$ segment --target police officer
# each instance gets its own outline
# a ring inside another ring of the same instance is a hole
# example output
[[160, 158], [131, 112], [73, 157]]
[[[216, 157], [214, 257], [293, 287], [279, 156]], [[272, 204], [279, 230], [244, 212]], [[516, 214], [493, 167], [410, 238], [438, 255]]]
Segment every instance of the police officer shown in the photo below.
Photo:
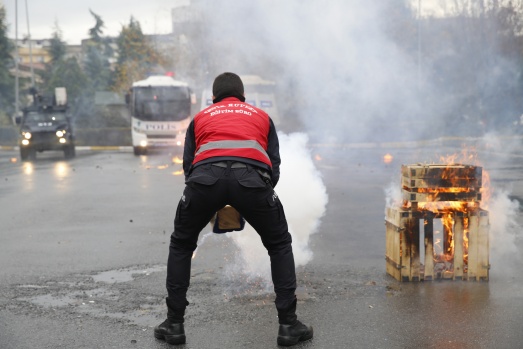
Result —
[[297, 320], [296, 311], [296, 278], [291, 236], [289, 232], [283, 208], [274, 189], [279, 179], [280, 171], [279, 143], [275, 127], [270, 117], [262, 110], [245, 103], [244, 86], [239, 76], [233, 73], [226, 72], [216, 77], [213, 84], [213, 104], [196, 115], [190, 124], [186, 134], [183, 161], [186, 186], [178, 205], [174, 222], [174, 231], [171, 236], [167, 268], [167, 319], [153, 330], [155, 337], [171, 344], [183, 344], [186, 340], [183, 323], [185, 311], [188, 302], [186, 296], [190, 281], [191, 258], [196, 248], [199, 234], [216, 212], [226, 205], [234, 207], [257, 232], [270, 257], [272, 279], [276, 296], [275, 303], [280, 323], [277, 341], [279, 345], [289, 346], [313, 338], [313, 329]]

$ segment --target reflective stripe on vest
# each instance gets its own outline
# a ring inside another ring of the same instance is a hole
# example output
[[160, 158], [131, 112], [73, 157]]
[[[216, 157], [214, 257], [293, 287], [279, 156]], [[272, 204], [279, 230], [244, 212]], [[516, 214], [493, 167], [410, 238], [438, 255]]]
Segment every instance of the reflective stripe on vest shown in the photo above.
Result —
[[228, 140], [224, 141], [216, 141], [207, 143], [201, 146], [196, 153], [196, 156], [205, 151], [215, 149], [231, 149], [248, 148], [257, 150], [260, 152], [270, 161], [270, 159], [268, 155], [261, 145], [257, 141], [253, 140]]

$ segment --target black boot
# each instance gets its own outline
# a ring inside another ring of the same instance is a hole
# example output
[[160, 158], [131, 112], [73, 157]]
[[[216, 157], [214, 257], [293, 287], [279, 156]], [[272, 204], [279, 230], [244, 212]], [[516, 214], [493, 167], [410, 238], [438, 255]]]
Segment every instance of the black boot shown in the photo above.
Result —
[[184, 330], [184, 317], [185, 309], [179, 309], [173, 308], [169, 301], [169, 298], [166, 298], [166, 302], [168, 310], [167, 318], [164, 322], [157, 326], [154, 330], [154, 335], [156, 339], [165, 340], [169, 344], [182, 344], [186, 343], [186, 338]]
[[297, 320], [296, 311], [296, 300], [294, 300], [290, 307], [284, 310], [278, 310], [279, 323], [280, 323], [277, 340], [277, 344], [281, 346], [291, 346], [295, 345], [299, 342], [309, 340], [313, 338], [313, 330], [312, 326], [307, 326]]

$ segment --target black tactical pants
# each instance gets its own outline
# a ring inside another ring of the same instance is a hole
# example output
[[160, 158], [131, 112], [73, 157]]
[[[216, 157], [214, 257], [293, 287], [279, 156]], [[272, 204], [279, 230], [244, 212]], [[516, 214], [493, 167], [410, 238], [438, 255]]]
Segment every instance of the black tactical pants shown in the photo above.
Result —
[[272, 186], [264, 182], [256, 170], [250, 164], [240, 168], [235, 167], [242, 164], [229, 162], [227, 169], [210, 164], [201, 165], [195, 168], [188, 179], [183, 195], [178, 205], [174, 223], [174, 231], [171, 236], [167, 270], [167, 289], [170, 302], [174, 308], [185, 309], [187, 303], [186, 294], [189, 286], [192, 255], [196, 248], [199, 234], [217, 211], [227, 205], [233, 206], [258, 233], [270, 257], [272, 278], [276, 295], [276, 309], [286, 309], [295, 301], [296, 278], [291, 236], [289, 232], [283, 208]]

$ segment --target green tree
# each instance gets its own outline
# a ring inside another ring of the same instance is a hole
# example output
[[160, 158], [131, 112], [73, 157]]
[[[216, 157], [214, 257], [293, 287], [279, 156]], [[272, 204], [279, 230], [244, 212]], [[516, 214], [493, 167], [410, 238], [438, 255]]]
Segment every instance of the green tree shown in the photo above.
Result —
[[40, 73], [42, 80], [42, 84], [40, 87], [40, 93], [47, 95], [53, 94], [56, 87], [65, 87], [67, 92], [68, 103], [74, 116], [77, 116], [82, 109], [80, 107], [82, 99], [86, 97], [88, 90], [86, 89], [87, 83], [87, 79], [78, 62], [75, 57], [67, 57], [67, 48], [65, 43], [62, 39], [61, 29], [56, 25], [55, 30], [52, 36], [49, 52], [52, 58], [50, 62], [46, 65], [46, 69]]
[[89, 29], [89, 39], [86, 44], [87, 46], [87, 50], [86, 57], [84, 61], [84, 70], [89, 82], [89, 87], [93, 92], [103, 90], [107, 90], [111, 79], [111, 74], [110, 59], [113, 54], [113, 52], [110, 45], [109, 38], [104, 38], [103, 35], [104, 22], [101, 17], [92, 11], [89, 11], [95, 20], [95, 24], [93, 28]]
[[410, 15], [398, 6], [387, 8], [386, 33], [411, 62], [418, 76], [416, 96], [416, 101], [422, 108], [419, 113], [427, 120], [438, 123], [446, 134], [477, 135], [487, 130], [509, 128], [523, 111], [523, 35], [523, 2], [506, 0], [454, 0], [438, 2], [439, 6], [433, 15], [418, 16], [417, 1], [411, 1]]
[[62, 39], [62, 33], [57, 23], [55, 23], [55, 28], [51, 38], [49, 47], [47, 48], [48, 52], [51, 57], [50, 61], [46, 65], [46, 69], [38, 72], [41, 78], [42, 83], [39, 87], [41, 93], [49, 93], [48, 89], [52, 87], [49, 83], [50, 81], [55, 80], [54, 75], [59, 65], [64, 61], [66, 54], [67, 49], [66, 44]]
[[54, 63], [58, 62], [64, 59], [67, 50], [65, 42], [62, 39], [62, 32], [57, 23], [55, 23], [55, 29], [52, 35], [50, 42], [49, 53], [51, 57], [51, 62]]
[[112, 39], [103, 36], [104, 22], [102, 18], [97, 14], [89, 10], [95, 21], [94, 26], [88, 30], [89, 38], [85, 43], [86, 51], [83, 67], [87, 82], [81, 103], [81, 112], [76, 122], [76, 126], [85, 128], [96, 127], [127, 126], [128, 122], [117, 113], [109, 108], [95, 105], [95, 100], [96, 92], [103, 91], [110, 89], [113, 71], [112, 72], [110, 60], [114, 56], [114, 52], [111, 46]]
[[13, 113], [15, 97], [14, 94], [14, 77], [9, 73], [9, 69], [13, 66], [13, 59], [10, 53], [13, 49], [12, 45], [6, 35], [7, 28], [6, 23], [5, 11], [4, 7], [0, 5], [0, 123], [6, 123], [10, 119], [5, 117]]
[[120, 92], [126, 91], [131, 85], [133, 81], [143, 79], [149, 73], [155, 70], [166, 63], [166, 59], [158, 52], [154, 49], [145, 36], [141, 29], [140, 23], [131, 17], [129, 24], [123, 27], [117, 40], [118, 50], [118, 59], [115, 71], [113, 90]]
[[61, 60], [52, 66], [52, 74], [46, 84], [46, 91], [52, 92], [57, 87], [66, 87], [69, 102], [73, 108], [80, 97], [85, 96], [85, 88], [87, 79], [76, 59], [77, 58], [72, 57]]
[[94, 27], [90, 29], [89, 30], [89, 36], [91, 40], [97, 43], [101, 43], [103, 41], [102, 34], [103, 34], [104, 22], [100, 16], [92, 11], [93, 10], [89, 10], [91, 14], [94, 18], [96, 23]]

